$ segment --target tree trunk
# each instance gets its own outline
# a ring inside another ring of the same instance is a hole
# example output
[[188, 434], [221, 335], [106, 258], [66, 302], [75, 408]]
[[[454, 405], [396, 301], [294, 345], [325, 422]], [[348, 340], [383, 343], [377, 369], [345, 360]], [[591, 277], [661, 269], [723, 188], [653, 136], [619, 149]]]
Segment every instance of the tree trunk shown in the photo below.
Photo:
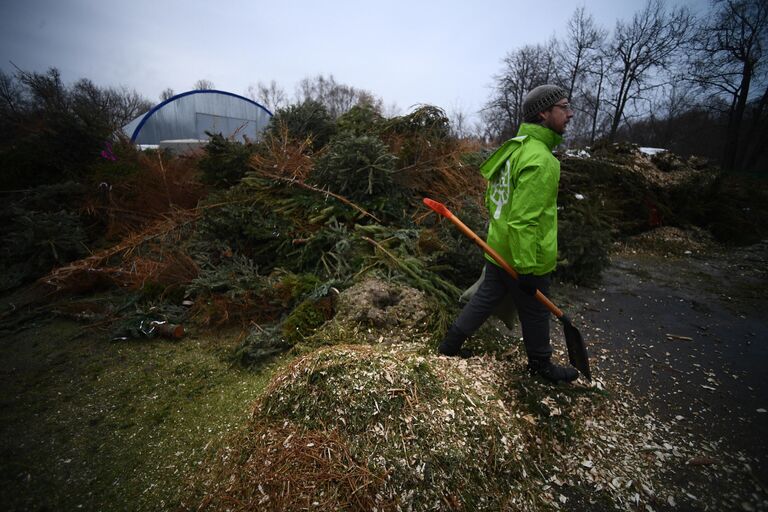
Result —
[[596, 131], [597, 120], [599, 113], [601, 94], [602, 90], [603, 77], [602, 73], [599, 81], [592, 120], [592, 126], [590, 138], [590, 145], [594, 144]]
[[615, 138], [623, 111], [625, 102], [625, 93], [622, 91], [620, 94], [614, 111], [614, 115], [612, 120], [608, 138], [609, 142], [614, 142]]
[[729, 117], [728, 130], [726, 134], [726, 145], [721, 166], [724, 171], [728, 172], [734, 170], [739, 154], [739, 141], [743, 118], [749, 91], [752, 73], [752, 63], [747, 59], [744, 63], [739, 93], [736, 104]]
[[575, 86], [576, 79], [580, 65], [581, 55], [581, 50], [579, 50], [571, 77], [568, 93], [568, 97], [570, 101], [572, 101], [573, 95], [573, 90]]
[[615, 109], [608, 138], [609, 142], [613, 142], [615, 138], [623, 111], [626, 104], [629, 88], [629, 80], [626, 69], [623, 74]]

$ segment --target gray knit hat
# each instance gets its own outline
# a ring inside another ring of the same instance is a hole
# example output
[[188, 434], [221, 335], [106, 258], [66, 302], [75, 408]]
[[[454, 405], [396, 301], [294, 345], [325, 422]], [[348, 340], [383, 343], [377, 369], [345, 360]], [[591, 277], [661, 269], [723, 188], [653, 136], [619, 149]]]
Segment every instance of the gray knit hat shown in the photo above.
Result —
[[522, 107], [523, 121], [528, 122], [537, 120], [537, 114], [547, 109], [563, 98], [567, 98], [568, 94], [566, 90], [556, 85], [546, 84], [535, 87], [527, 94], [523, 101]]

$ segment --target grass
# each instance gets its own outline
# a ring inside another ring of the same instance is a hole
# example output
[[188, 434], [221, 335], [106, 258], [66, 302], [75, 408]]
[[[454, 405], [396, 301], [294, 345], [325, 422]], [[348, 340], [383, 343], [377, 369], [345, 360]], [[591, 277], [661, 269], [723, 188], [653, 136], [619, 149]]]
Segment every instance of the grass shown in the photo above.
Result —
[[4, 338], [0, 344], [0, 459], [0, 500], [7, 510], [51, 509], [56, 510], [157, 510], [175, 507], [189, 474], [199, 469], [207, 451], [219, 451], [232, 433], [246, 422], [253, 400], [262, 392], [279, 361], [252, 373], [231, 366], [229, 356], [237, 342], [237, 332], [190, 335], [177, 342], [157, 339], [111, 343], [106, 335], [87, 334], [79, 337], [81, 326], [71, 321], [53, 320]]

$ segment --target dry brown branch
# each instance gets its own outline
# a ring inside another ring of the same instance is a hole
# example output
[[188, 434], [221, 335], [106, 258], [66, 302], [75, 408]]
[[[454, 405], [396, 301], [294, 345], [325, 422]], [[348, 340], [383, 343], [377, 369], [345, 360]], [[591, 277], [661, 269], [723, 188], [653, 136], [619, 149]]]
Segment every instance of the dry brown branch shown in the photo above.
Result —
[[[126, 237], [119, 243], [85, 258], [55, 269], [37, 282], [48, 287], [49, 294], [55, 294], [64, 291], [77, 292], [97, 288], [98, 284], [110, 281], [123, 284], [144, 282], [148, 276], [168, 267], [157, 262], [153, 265], [145, 259], [130, 260], [131, 253], [138, 247], [161, 237], [168, 237], [171, 233], [196, 220], [199, 216], [199, 210], [178, 210], [174, 215], [156, 222], [142, 231]], [[110, 268], [105, 265], [109, 260], [120, 254], [124, 264], [117, 268]], [[176, 261], [184, 261], [182, 267], [188, 268], [191, 260], [177, 254]], [[145, 274], [139, 271], [139, 267], [143, 267], [143, 271], [150, 274]]]
[[[475, 198], [481, 202], [485, 186], [485, 182], [476, 167], [468, 165], [462, 161], [462, 155], [474, 151], [481, 149], [478, 143], [460, 141], [449, 147], [445, 148], [441, 151], [432, 153], [429, 158], [421, 158], [415, 163], [397, 170], [396, 178], [401, 185], [414, 191], [417, 195], [428, 196], [443, 202], [456, 211], [460, 211], [467, 198]], [[423, 212], [419, 210], [418, 214], [423, 220]]]
[[303, 181], [309, 174], [314, 166], [310, 155], [311, 139], [296, 141], [290, 139], [287, 128], [283, 126], [279, 135], [270, 135], [263, 141], [266, 151], [256, 153], [251, 159], [251, 166], [255, 169], [266, 169], [275, 174]]
[[177, 158], [165, 162], [158, 156], [139, 154], [135, 163], [140, 168], [127, 176], [101, 176], [103, 182], [99, 185], [98, 192], [83, 205], [83, 209], [96, 217], [104, 226], [106, 240], [119, 240], [143, 230], [148, 224], [173, 214], [178, 210], [188, 210], [196, 207], [199, 201], [206, 193], [205, 187], [200, 183], [196, 164], [193, 159]]

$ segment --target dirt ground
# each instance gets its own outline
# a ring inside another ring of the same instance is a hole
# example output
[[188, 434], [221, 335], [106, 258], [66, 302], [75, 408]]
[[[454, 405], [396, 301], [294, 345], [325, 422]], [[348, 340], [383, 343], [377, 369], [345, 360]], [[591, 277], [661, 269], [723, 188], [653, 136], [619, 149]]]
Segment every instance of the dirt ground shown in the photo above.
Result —
[[[262, 390], [270, 375], [233, 370], [226, 357], [236, 344], [234, 336], [222, 341], [189, 336], [180, 342], [150, 340], [113, 345], [106, 340], [75, 337], [81, 326], [61, 321], [34, 326], [2, 339], [0, 354], [0, 497], [9, 510], [51, 509], [58, 508], [109, 509], [162, 510], [175, 501], [185, 468], [196, 466], [210, 441], [227, 439], [224, 433], [242, 424], [251, 400]], [[703, 453], [699, 464], [714, 465], [723, 449], [744, 454], [762, 494], [751, 502], [764, 504], [768, 479], [768, 416], [768, 316], [762, 313], [768, 304], [765, 291], [768, 280], [768, 242], [747, 248], [718, 250], [700, 248], [668, 254], [625, 247], [615, 253], [600, 285], [592, 288], [554, 285], [552, 297], [571, 317], [589, 345], [593, 375], [599, 379], [627, 381], [656, 416], [685, 434], [710, 442], [715, 449]], [[557, 349], [563, 349], [558, 324], [553, 320], [553, 335]], [[681, 479], [696, 479], [698, 468], [687, 465]], [[695, 485], [714, 485], [702, 475]]]
[[646, 397], [649, 407], [662, 419], [672, 422], [684, 433], [693, 433], [725, 449], [743, 453], [754, 462], [753, 476], [763, 489], [768, 488], [768, 343], [768, 299], [765, 292], [768, 281], [768, 242], [746, 248], [662, 255], [625, 248], [612, 256], [612, 266], [604, 273], [602, 283], [594, 288], [559, 286], [554, 291], [588, 342], [595, 376], [611, 374], [633, 384], [639, 397]]

